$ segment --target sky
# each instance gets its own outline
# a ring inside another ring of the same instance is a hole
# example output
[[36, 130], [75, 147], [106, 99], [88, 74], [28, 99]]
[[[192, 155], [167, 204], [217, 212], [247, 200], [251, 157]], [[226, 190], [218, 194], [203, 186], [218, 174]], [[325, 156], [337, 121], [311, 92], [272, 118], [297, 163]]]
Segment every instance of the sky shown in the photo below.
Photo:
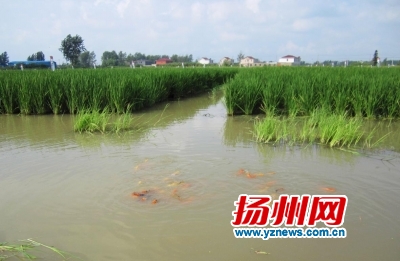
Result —
[[330, 60], [341, 61], [347, 60], [370, 61], [376, 49], [382, 61], [386, 58], [400, 60], [400, 0], [278, 0], [232, 0], [228, 1], [208, 0], [41, 0], [0, 0], [2, 13], [0, 20], [0, 53], [7, 52], [10, 61], [26, 60], [28, 56], [39, 51], [44, 52], [47, 60], [51, 54], [56, 62], [61, 63], [65, 60], [59, 49], [62, 41], [68, 34], [82, 36], [87, 50], [96, 52], [97, 63], [101, 63], [102, 52], [115, 50], [133, 54], [137, 52], [148, 54], [187, 55], [192, 54], [194, 59], [205, 57], [210, 58], [217, 62], [224, 56], [236, 59], [241, 51], [245, 56], [252, 56], [262, 61], [276, 61], [281, 57], [287, 55], [300, 56], [302, 61], [310, 62]]

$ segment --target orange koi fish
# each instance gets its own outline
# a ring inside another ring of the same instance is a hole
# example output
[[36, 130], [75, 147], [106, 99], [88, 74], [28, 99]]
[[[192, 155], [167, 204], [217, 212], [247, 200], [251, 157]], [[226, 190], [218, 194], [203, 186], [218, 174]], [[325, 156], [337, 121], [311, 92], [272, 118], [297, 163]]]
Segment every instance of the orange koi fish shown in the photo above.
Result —
[[322, 187], [321, 189], [326, 192], [328, 192], [332, 193], [336, 191], [336, 189], [332, 187]]
[[246, 173], [246, 170], [245, 170], [241, 168], [241, 169], [238, 170], [236, 174], [238, 175], [242, 175]]
[[249, 172], [247, 172], [246, 177], [249, 178], [256, 178], [257, 176], [258, 175], [252, 174]]

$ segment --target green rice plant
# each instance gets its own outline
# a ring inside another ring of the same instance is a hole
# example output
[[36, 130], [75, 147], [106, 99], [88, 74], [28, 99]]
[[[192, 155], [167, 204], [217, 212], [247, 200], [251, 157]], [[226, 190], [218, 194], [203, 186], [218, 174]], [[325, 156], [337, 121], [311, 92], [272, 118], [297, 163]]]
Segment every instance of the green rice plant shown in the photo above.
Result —
[[332, 114], [326, 110], [322, 109], [314, 110], [312, 115], [303, 119], [293, 117], [283, 118], [275, 116], [267, 116], [261, 121], [256, 122], [254, 128], [254, 135], [257, 141], [262, 142], [283, 142], [291, 144], [298, 143], [312, 143], [316, 142], [327, 145], [330, 147], [350, 147], [359, 145], [361, 141], [364, 137], [364, 133], [361, 129], [363, 125], [363, 120], [360, 118], [351, 118], [344, 114]]
[[58, 114], [62, 112], [63, 110], [63, 106], [65, 99], [64, 92], [62, 84], [59, 83], [60, 79], [57, 77], [52, 76], [48, 86], [48, 93], [49, 101], [48, 101], [50, 109], [51, 110], [53, 114]]
[[48, 249], [60, 256], [65, 260], [69, 259], [73, 256], [52, 246], [49, 246], [38, 242], [31, 239], [21, 240], [21, 244], [10, 244], [6, 242], [0, 243], [0, 261], [9, 259], [30, 260], [36, 260], [37, 257], [30, 253], [33, 249], [42, 248]]
[[74, 114], [78, 111], [78, 101], [80, 97], [80, 92], [77, 84], [75, 84], [75, 79], [71, 78], [72, 79], [64, 78], [63, 84], [63, 88], [65, 92], [66, 101], [66, 105], [69, 113]]
[[[270, 114], [277, 113], [292, 116], [309, 116], [316, 108], [324, 108], [329, 111], [338, 114], [347, 113], [348, 116], [369, 117], [400, 117], [400, 74], [398, 68], [391, 69], [383, 68], [373, 71], [367, 68], [310, 68], [302, 67], [288, 68], [250, 68], [241, 70], [229, 84], [229, 88], [225, 88], [226, 103], [228, 114], [244, 113], [244, 102], [250, 104], [240, 92], [246, 90], [246, 95], [252, 98], [255, 105], [253, 113], [259, 110], [258, 105], [266, 113]], [[259, 88], [257, 81], [252, 83], [252, 79], [262, 79], [262, 90], [260, 94], [261, 98], [249, 95]], [[259, 99], [263, 102], [258, 104]]]
[[262, 102], [261, 109], [265, 114], [269, 115], [273, 115], [277, 114], [283, 103], [282, 100], [282, 96], [284, 89], [284, 84], [282, 81], [278, 80], [272, 81], [274, 80], [268, 80], [270, 81], [265, 81], [265, 85], [262, 89]]
[[111, 130], [117, 133], [122, 132], [120, 131], [125, 131], [130, 129], [132, 124], [133, 120], [132, 116], [130, 112], [131, 108], [131, 104], [130, 106], [129, 104], [126, 110], [123, 114], [119, 115], [117, 119], [112, 125], [112, 126]]
[[368, 118], [372, 118], [378, 115], [378, 111], [380, 110], [380, 106], [382, 106], [382, 105], [381, 101], [383, 97], [382, 96], [384, 92], [385, 91], [381, 89], [383, 85], [381, 81], [383, 80], [382, 78], [371, 81], [371, 86], [367, 91], [365, 102], [365, 109], [366, 115]]
[[350, 118], [345, 114], [333, 114], [331, 115], [326, 115], [325, 117], [321, 117], [318, 122], [318, 138], [321, 143], [329, 145], [330, 147], [339, 146], [345, 146], [349, 147], [353, 145], [357, 145], [360, 140], [363, 136], [364, 132], [359, 129], [362, 127], [362, 119], [358, 118]]
[[234, 104], [235, 99], [234, 97], [236, 92], [229, 83], [229, 82], [233, 80], [230, 80], [226, 83], [225, 83], [223, 88], [224, 92], [223, 104], [225, 105], [227, 112], [228, 115], [233, 115], [235, 110], [235, 102]]
[[255, 124], [254, 130], [254, 134], [256, 141], [265, 143], [272, 142], [288, 142], [291, 137], [291, 131], [294, 127], [294, 123], [293, 118], [281, 118], [276, 116], [270, 115], [272, 116], [267, 116], [262, 120], [258, 120]]
[[248, 115], [253, 113], [256, 109], [260, 109], [263, 83], [262, 75], [258, 74], [253, 71], [246, 71], [239, 74], [233, 79], [229, 81], [225, 85], [225, 102], [228, 110], [228, 114], [232, 114], [240, 111], [242, 113]]
[[128, 102], [128, 100], [126, 96], [125, 95], [127, 92], [128, 87], [126, 79], [120, 79], [119, 81], [115, 82], [111, 79], [107, 79], [108, 88], [110, 104], [113, 112], [114, 111], [117, 113], [123, 113]]
[[16, 71], [2, 71], [0, 75], [0, 113], [40, 114], [50, 112], [57, 114], [61, 112], [75, 114], [82, 110], [103, 110], [107, 107], [113, 112], [124, 113], [130, 103], [130, 110], [138, 110], [172, 98], [176, 99], [207, 91], [216, 86], [220, 85], [237, 73], [237, 69], [215, 68], [205, 70], [201, 69], [175, 69], [177, 68], [132, 70], [122, 68], [112, 70], [108, 69], [88, 70], [89, 69], [59, 70], [54, 72], [47, 70], [36, 71], [32, 70]]
[[32, 109], [31, 113], [39, 114], [43, 114], [47, 112], [48, 108], [48, 104], [47, 99], [49, 88], [49, 78], [44, 75], [43, 75], [38, 71], [36, 71], [37, 74], [28, 76], [30, 79], [28, 80], [30, 88], [32, 103]]
[[102, 112], [98, 111], [93, 111], [91, 112], [86, 110], [82, 110], [77, 113], [76, 119], [74, 125], [74, 131], [76, 131], [80, 133], [85, 132], [98, 132], [105, 133], [107, 128], [110, 117], [110, 114], [105, 111]]
[[285, 89], [284, 95], [285, 99], [284, 104], [285, 104], [285, 108], [289, 117], [295, 117], [299, 114], [300, 110], [300, 108], [298, 98], [297, 91], [293, 86], [289, 86], [289, 87]]
[[131, 127], [133, 120], [133, 119], [130, 113], [126, 112], [125, 112], [117, 118], [117, 120], [113, 123], [112, 127], [112, 131], [116, 132], [114, 133], [120, 133], [118, 132], [129, 130]]
[[0, 100], [1, 112], [5, 113], [10, 114], [14, 113], [16, 110], [17, 98], [17, 94], [16, 89], [14, 86], [13, 77], [12, 79], [4, 77], [2, 78], [1, 79], [2, 83], [0, 86]]
[[31, 89], [32, 87], [29, 83], [25, 81], [24, 77], [26, 77], [26, 75], [22, 75], [20, 79], [16, 82], [14, 87], [17, 88], [17, 93], [19, 108], [19, 112], [22, 114], [30, 114], [32, 111], [32, 106], [33, 108], [32, 101], [32, 93]]
[[364, 78], [359, 75], [353, 75], [349, 80], [349, 84], [351, 88], [351, 94], [349, 100], [350, 105], [352, 114], [353, 114], [357, 117], [363, 117], [364, 93], [364, 89], [365, 83], [363, 83]]

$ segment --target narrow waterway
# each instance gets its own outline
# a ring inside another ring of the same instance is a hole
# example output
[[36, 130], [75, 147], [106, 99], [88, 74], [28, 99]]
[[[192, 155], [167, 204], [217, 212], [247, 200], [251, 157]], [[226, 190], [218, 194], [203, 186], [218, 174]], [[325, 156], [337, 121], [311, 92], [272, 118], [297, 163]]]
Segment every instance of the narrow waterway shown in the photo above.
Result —
[[[398, 260], [400, 253], [400, 209], [398, 205], [400, 194], [400, 149], [399, 124], [395, 122], [370, 123], [378, 128], [377, 136], [391, 133], [380, 147], [386, 149], [356, 153], [317, 146], [297, 147], [275, 146], [255, 143], [252, 139], [253, 118], [246, 116], [228, 117], [219, 93], [159, 105], [147, 111], [135, 114], [135, 130], [127, 133], [113, 134], [78, 134], [73, 131], [74, 116], [28, 116], [0, 115], [0, 241], [11, 241], [30, 238], [66, 251], [85, 260], [340, 260]], [[349, 201], [343, 226], [347, 231], [347, 238], [341, 239], [235, 239], [230, 222], [239, 194], [263, 194], [277, 197], [281, 194], [298, 195], [347, 195]], [[254, 176], [239, 175], [241, 168], [250, 172]], [[146, 191], [145, 195], [137, 197], [131, 194]], [[269, 252], [269, 255], [259, 255], [255, 251]], [[329, 193], [326, 188], [336, 190]]]

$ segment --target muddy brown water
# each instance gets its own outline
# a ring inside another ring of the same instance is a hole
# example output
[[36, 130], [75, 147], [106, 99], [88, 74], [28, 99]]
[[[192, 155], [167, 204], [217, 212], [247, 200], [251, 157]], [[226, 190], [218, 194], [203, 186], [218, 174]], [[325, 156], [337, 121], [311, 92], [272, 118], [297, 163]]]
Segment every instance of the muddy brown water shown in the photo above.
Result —
[[[66, 251], [87, 260], [398, 260], [400, 252], [400, 162], [399, 123], [381, 122], [378, 129], [381, 135], [391, 132], [379, 150], [371, 151], [366, 150], [359, 154], [320, 146], [297, 147], [275, 146], [254, 143], [251, 136], [252, 116], [227, 117], [220, 95], [198, 97], [159, 105], [145, 112], [135, 114], [138, 127], [137, 131], [121, 134], [79, 134], [73, 132], [74, 116], [26, 116], [0, 115], [0, 242], [31, 238]], [[273, 195], [281, 193], [292, 194], [347, 195], [349, 202], [343, 226], [347, 229], [347, 238], [340, 239], [235, 239], [231, 226], [233, 203], [241, 193]], [[241, 168], [260, 175], [251, 179], [236, 174]], [[130, 194], [150, 190], [144, 196], [134, 197]], [[324, 187], [335, 188], [335, 193], [324, 191]], [[269, 255], [259, 255], [254, 251], [266, 251]], [[371, 126], [377, 126], [377, 122], [371, 122]]]

